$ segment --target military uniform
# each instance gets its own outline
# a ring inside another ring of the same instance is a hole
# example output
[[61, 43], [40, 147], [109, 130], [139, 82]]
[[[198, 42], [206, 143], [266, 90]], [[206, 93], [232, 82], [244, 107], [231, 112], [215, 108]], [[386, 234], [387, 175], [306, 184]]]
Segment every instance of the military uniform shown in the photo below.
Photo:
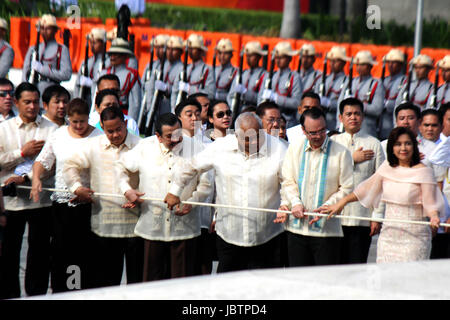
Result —
[[[448, 81], [440, 86], [437, 92], [436, 103], [436, 107], [439, 108], [444, 104], [450, 102], [450, 84]], [[430, 99], [428, 107], [432, 107], [431, 104], [431, 99]], [[434, 90], [434, 86], [433, 89], [431, 90]]]
[[400, 91], [406, 80], [406, 76], [401, 73], [396, 74], [396, 75], [385, 78], [383, 83], [385, 90], [384, 108], [379, 126], [379, 136], [381, 140], [387, 139], [391, 131], [394, 127], [395, 120], [394, 119], [394, 109], [396, 105], [396, 99], [398, 98]]
[[[384, 104], [385, 91], [380, 79], [376, 79], [371, 76], [366, 76], [364, 77], [358, 77], [353, 80], [352, 85], [352, 96], [362, 101], [364, 105], [364, 120], [360, 132], [363, 133], [378, 137], [378, 129], [377, 125], [383, 111]], [[345, 97], [345, 93], [348, 82], [347, 80], [338, 100], [338, 104], [347, 97]], [[337, 120], [337, 129], [340, 125], [340, 121]], [[336, 114], [340, 114], [338, 110]]]
[[[188, 96], [195, 93], [201, 92], [207, 94], [209, 99], [212, 100], [215, 98], [215, 86], [212, 68], [201, 60], [193, 64], [189, 64], [187, 68], [187, 82], [189, 85]], [[171, 100], [176, 102], [180, 86], [180, 77], [178, 76], [174, 84], [172, 91], [172, 96]]]
[[141, 97], [141, 87], [139, 75], [137, 70], [131, 68], [124, 64], [116, 67], [111, 66], [101, 72], [100, 76], [106, 74], [115, 74], [119, 78], [121, 86], [120, 95], [120, 104], [123, 109], [128, 110], [127, 115], [137, 121], [140, 109]]
[[[258, 102], [258, 94], [260, 90], [263, 86], [265, 77], [267, 76], [267, 72], [261, 67], [250, 69], [245, 70], [242, 74], [242, 85], [248, 90], [243, 94], [241, 96], [241, 109], [246, 106], [251, 106], [249, 105], [257, 106]], [[227, 96], [227, 101], [230, 107], [231, 106], [236, 91], [235, 89], [237, 85], [237, 78], [232, 83], [230, 90]]]
[[320, 81], [322, 74], [322, 72], [311, 67], [306, 71], [302, 70], [300, 73], [300, 77], [302, 82], [303, 89], [303, 93], [310, 92], [308, 91], [313, 91], [313, 92], [319, 87]]
[[239, 70], [230, 64], [232, 63], [229, 63], [224, 66], [220, 66], [216, 67], [215, 72], [215, 84], [216, 88], [215, 99], [220, 100], [226, 100], [232, 84], [238, 71]]
[[[430, 98], [432, 94], [432, 90], [433, 84], [427, 79], [423, 79], [419, 80], [415, 80], [411, 82], [409, 93], [409, 101], [418, 106], [419, 108], [424, 109], [429, 102]], [[407, 83], [405, 83], [402, 87], [398, 96], [396, 100], [396, 107], [403, 102], [403, 97], [406, 91]]]
[[[91, 56], [88, 60], [88, 76], [91, 80], [96, 81], [97, 81], [99, 75], [101, 70], [102, 62], [102, 54], [98, 54], [95, 56]], [[81, 88], [80, 81], [80, 77], [84, 75], [85, 62], [83, 60], [83, 62], [77, 74], [74, 91], [74, 97], [79, 97], [80, 95]], [[92, 95], [96, 92], [95, 91], [93, 87], [89, 88], [95, 92], [93, 92], [91, 92], [91, 96], [89, 102], [88, 100], [88, 105], [91, 105], [93, 100], [96, 97], [92, 97]], [[105, 67], [106, 65], [106, 60], [105, 62]]]
[[[285, 69], [276, 71], [272, 78], [272, 90], [278, 96], [275, 102], [277, 103], [283, 116], [286, 118], [287, 124], [287, 129], [297, 124], [297, 118], [296, 118], [298, 106], [299, 106], [303, 90], [302, 83], [298, 73], [286, 67]], [[265, 88], [264, 83], [261, 87], [258, 97], [258, 104], [264, 101], [263, 96]]]
[[[39, 45], [39, 55], [38, 60], [43, 66], [39, 73], [40, 75], [40, 79], [37, 86], [41, 94], [43, 93], [46, 88], [54, 84], [60, 84], [60, 82], [70, 80], [72, 73], [72, 66], [68, 49], [65, 45], [57, 43], [56, 40], [52, 40], [46, 43], [42, 41]], [[27, 52], [22, 71], [22, 81], [26, 82], [31, 70], [32, 61], [31, 60], [32, 54], [34, 50], [34, 46], [31, 46]]]
[[14, 51], [10, 44], [3, 40], [0, 40], [0, 78], [5, 78], [7, 75], [12, 65], [14, 58]]
[[[333, 73], [326, 77], [324, 90], [325, 94], [324, 96], [330, 101], [328, 107], [324, 110], [326, 111], [326, 115], [327, 129], [331, 131], [336, 128], [336, 118], [339, 113], [338, 106], [338, 100], [344, 86], [344, 82], [345, 82], [347, 78], [344, 72], [337, 73], [339, 74]], [[320, 83], [315, 86], [315, 92], [321, 96], [320, 87]]]

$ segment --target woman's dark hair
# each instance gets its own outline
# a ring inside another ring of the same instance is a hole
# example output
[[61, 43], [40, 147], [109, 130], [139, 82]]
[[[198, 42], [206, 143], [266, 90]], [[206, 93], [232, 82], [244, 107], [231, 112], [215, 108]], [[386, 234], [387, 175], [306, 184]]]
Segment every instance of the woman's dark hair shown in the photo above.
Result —
[[120, 101], [119, 98], [117, 91], [112, 89], [105, 89], [98, 92], [95, 98], [95, 104], [98, 108], [100, 106], [103, 100], [106, 96], [112, 95], [116, 97], [118, 101]]
[[387, 154], [387, 159], [391, 167], [395, 167], [398, 166], [399, 162], [398, 158], [395, 155], [393, 151], [394, 144], [395, 144], [401, 135], [406, 134], [410, 137], [413, 145], [413, 153], [410, 165], [411, 166], [417, 165], [421, 162], [420, 157], [420, 153], [418, 148], [418, 144], [415, 136], [413, 132], [409, 129], [405, 127], [395, 127], [391, 132], [388, 139], [386, 152]]
[[207, 111], [207, 115], [208, 119], [207, 124], [207, 129], [213, 129], [214, 127], [212, 123], [210, 122], [209, 121], [209, 117], [213, 118], [214, 113], [214, 109], [216, 105], [223, 103], [223, 104], [227, 105], [228, 109], [230, 109], [229, 105], [228, 105], [227, 101], [223, 100], [212, 100], [210, 104]]
[[67, 108], [67, 116], [71, 116], [75, 114], [84, 115], [89, 115], [90, 111], [90, 108], [86, 101], [80, 98], [75, 98], [69, 102]]

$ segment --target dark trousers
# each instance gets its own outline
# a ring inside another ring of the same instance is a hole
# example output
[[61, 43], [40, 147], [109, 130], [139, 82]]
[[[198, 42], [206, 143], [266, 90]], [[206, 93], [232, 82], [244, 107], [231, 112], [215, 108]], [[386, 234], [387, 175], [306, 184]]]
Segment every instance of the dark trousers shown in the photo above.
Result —
[[127, 284], [142, 282], [143, 264], [143, 239], [139, 237], [127, 238], [122, 238], [102, 237], [92, 233], [95, 248], [94, 252], [95, 256], [93, 260], [96, 266], [92, 269], [95, 278], [94, 285], [96, 287], [115, 286], [120, 285], [122, 277], [124, 264], [124, 258], [126, 265], [126, 272]]
[[440, 234], [439, 233], [433, 238], [432, 243], [432, 248], [431, 252], [430, 259], [443, 259], [450, 258], [450, 234], [446, 233]]
[[[84, 289], [92, 287], [89, 283], [89, 268], [88, 264], [92, 257], [91, 246], [92, 248], [92, 234], [90, 230], [91, 204], [81, 204], [74, 207], [64, 203], [64, 204], [54, 202], [52, 208], [52, 224], [53, 228], [51, 244], [52, 255], [51, 264], [51, 286], [53, 292], [62, 292], [77, 289]], [[80, 279], [71, 281], [72, 275], [78, 275]], [[77, 270], [73, 270], [71, 266], [77, 267]]]
[[287, 231], [289, 267], [302, 266], [331, 265], [340, 263], [340, 255], [342, 240], [340, 237], [318, 237], [306, 236], [292, 233]]
[[216, 239], [216, 232], [210, 233], [209, 234], [209, 230], [202, 227], [200, 236], [196, 238], [197, 240], [197, 251], [195, 265], [195, 275], [212, 274], [212, 268], [213, 260], [217, 260]]
[[249, 247], [238, 246], [228, 243], [219, 236], [217, 236], [217, 250], [219, 262], [217, 273], [253, 269], [272, 268], [280, 266], [280, 234], [266, 243], [260, 245]]
[[358, 226], [342, 226], [344, 237], [342, 241], [341, 260], [341, 264], [367, 263], [368, 256], [372, 238], [371, 239], [370, 232], [370, 227]]
[[28, 223], [28, 247], [25, 277], [25, 290], [27, 295], [35, 295], [46, 294], [48, 289], [50, 265], [50, 227], [51, 207], [42, 208], [18, 211], [6, 211], [7, 224], [4, 230], [2, 249], [3, 256], [1, 277], [0, 282], [0, 294], [1, 298], [17, 298], [21, 296], [19, 273], [21, 250], [24, 232], [26, 224]]
[[150, 281], [167, 279], [191, 276], [195, 275], [196, 250], [198, 237], [190, 239], [171, 241], [163, 241], [145, 240], [144, 274], [142, 279], [145, 281]]

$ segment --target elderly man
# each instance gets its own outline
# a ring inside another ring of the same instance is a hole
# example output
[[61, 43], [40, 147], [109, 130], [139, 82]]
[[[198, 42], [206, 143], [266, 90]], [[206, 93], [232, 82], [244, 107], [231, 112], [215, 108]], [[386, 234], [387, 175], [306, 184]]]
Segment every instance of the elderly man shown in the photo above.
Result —
[[381, 140], [387, 139], [394, 125], [394, 111], [396, 100], [403, 85], [405, 83], [406, 77], [402, 70], [404, 69], [405, 59], [405, 55], [400, 49], [391, 49], [384, 58], [389, 72], [389, 76], [385, 78], [383, 83], [385, 90], [384, 108], [379, 125], [380, 127], [379, 132], [379, 136]]
[[14, 106], [13, 102], [14, 96], [14, 87], [13, 83], [9, 80], [5, 78], [0, 78], [0, 123], [12, 118], [16, 115], [13, 106]]
[[340, 200], [353, 190], [353, 165], [350, 153], [344, 146], [327, 138], [325, 114], [318, 108], [313, 108], [303, 113], [300, 120], [305, 137], [298, 141], [290, 144], [283, 163], [282, 174], [282, 186], [281, 193], [282, 199], [280, 210], [292, 210], [292, 216], [282, 212], [277, 213], [276, 223], [286, 223], [288, 247], [289, 266], [303, 266], [336, 264], [340, 263], [343, 233], [340, 219], [327, 220], [317, 217], [305, 216], [305, 212], [319, 211], [322, 205], [333, 204]]
[[241, 98], [242, 104], [241, 109], [243, 110], [246, 106], [257, 105], [258, 95], [261, 88], [264, 83], [264, 79], [267, 73], [263, 68], [258, 65], [262, 57], [267, 55], [267, 51], [263, 50], [260, 43], [256, 41], [249, 41], [244, 48], [244, 52], [249, 69], [243, 70], [241, 86], [238, 85], [237, 81], [233, 81], [232, 85], [227, 97], [227, 101], [230, 106], [236, 93], [241, 94]]
[[316, 50], [312, 44], [304, 44], [300, 50], [300, 54], [302, 57], [302, 61], [300, 61], [301, 65], [300, 77], [302, 82], [303, 88], [303, 93], [311, 91], [316, 91], [319, 86], [320, 80], [323, 73], [319, 70], [315, 70], [313, 66], [316, 59]]
[[215, 99], [220, 100], [226, 100], [231, 87], [233, 81], [238, 71], [238, 69], [231, 64], [231, 60], [233, 56], [233, 52], [235, 49], [233, 48], [231, 40], [226, 38], [224, 38], [219, 40], [215, 49], [217, 51], [217, 55], [220, 65], [215, 70], [215, 80], [216, 88]]
[[[291, 44], [285, 40], [277, 44], [274, 49], [275, 60], [278, 70], [274, 73], [272, 78], [271, 89], [267, 89], [264, 84], [261, 86], [258, 97], [258, 104], [259, 104], [265, 101], [272, 101], [279, 105], [281, 110], [282, 115], [287, 119], [287, 128], [297, 125], [296, 112], [303, 90], [302, 82], [299, 75], [296, 71], [291, 70], [289, 66], [293, 56], [296, 56], [298, 52], [292, 49]], [[265, 79], [266, 83], [269, 79]]]
[[179, 90], [184, 91], [188, 96], [195, 93], [200, 92], [206, 93], [211, 100], [215, 98], [215, 93], [216, 89], [214, 81], [214, 77], [212, 67], [206, 64], [203, 59], [208, 48], [204, 46], [203, 38], [201, 35], [191, 34], [186, 41], [188, 45], [188, 54], [192, 61], [192, 63], [187, 66], [186, 82], [182, 81], [179, 76], [175, 81], [172, 92], [172, 98], [176, 105], [182, 101], [179, 98]]
[[137, 121], [141, 105], [141, 85], [138, 70], [128, 67], [126, 63], [128, 56], [135, 56], [129, 47], [129, 43], [121, 38], [117, 38], [112, 41], [112, 44], [108, 51], [110, 58], [110, 65], [107, 69], [102, 71], [100, 75], [109, 74], [115, 74], [119, 79], [121, 86], [119, 97], [120, 97], [120, 104], [123, 112], [136, 121]]
[[[233, 204], [237, 206], [276, 209], [280, 202], [280, 196], [281, 166], [286, 148], [280, 140], [265, 133], [262, 129], [262, 123], [258, 116], [251, 113], [242, 113], [236, 120], [236, 133], [215, 141], [202, 151], [183, 167], [178, 168], [175, 182], [171, 187], [165, 199], [169, 209], [180, 203], [180, 196], [185, 186], [199, 173], [214, 169], [217, 194], [216, 204], [221, 205]], [[215, 227], [217, 234], [217, 247], [219, 263], [218, 272], [224, 272], [256, 268], [266, 268], [278, 266], [280, 262], [280, 235], [283, 231], [283, 227], [272, 223], [276, 213], [265, 213], [257, 211], [218, 207]]]
[[346, 56], [346, 51], [345, 47], [335, 46], [327, 53], [328, 62], [330, 66], [330, 73], [326, 78], [325, 85], [322, 89], [320, 84], [316, 86], [315, 92], [319, 94], [321, 99], [321, 105], [326, 113], [327, 127], [328, 130], [334, 130], [336, 127], [336, 118], [338, 111], [337, 101], [343, 88], [346, 77], [345, 73], [343, 71], [347, 61], [350, 61], [350, 58]]
[[[25, 288], [27, 295], [46, 294], [48, 289], [50, 261], [50, 223], [51, 207], [50, 192], [44, 192], [39, 202], [35, 203], [29, 199], [29, 190], [17, 190], [17, 197], [5, 197], [5, 204], [7, 223], [4, 233], [3, 252], [3, 264], [2, 277], [0, 285], [0, 298], [18, 298], [21, 294], [19, 276], [20, 255], [25, 227], [28, 222], [28, 246]], [[0, 123], [0, 181], [6, 185], [11, 183], [22, 184], [30, 182], [29, 174], [34, 160], [41, 150], [47, 138], [57, 128], [55, 124], [39, 116], [39, 91], [33, 84], [23, 83], [16, 88], [15, 95], [15, 104], [19, 112], [18, 116]], [[54, 187], [46, 181], [42, 187]]]
[[34, 51], [34, 46], [30, 47], [25, 57], [22, 72], [22, 82], [28, 81], [28, 77], [32, 69], [39, 74], [39, 80], [37, 84], [41, 95], [47, 87], [53, 84], [58, 84], [62, 81], [70, 80], [72, 73], [72, 66], [68, 49], [65, 45], [57, 43], [55, 37], [59, 27], [54, 16], [48, 14], [44, 14], [38, 23], [40, 24], [43, 41], [39, 45], [39, 57], [35, 60], [32, 61], [32, 54]]
[[409, 101], [421, 109], [425, 108], [428, 105], [432, 91], [433, 84], [428, 80], [428, 76], [433, 67], [433, 63], [431, 58], [427, 55], [421, 54], [412, 59], [410, 62], [413, 66], [416, 77], [416, 79], [411, 82], [408, 94], [410, 99], [405, 100], [407, 85], [407, 83], [404, 84], [399, 93], [396, 99], [395, 105], [397, 106], [405, 102]]
[[[123, 155], [131, 150], [139, 143], [140, 139], [127, 131], [124, 116], [121, 110], [116, 107], [108, 107], [101, 112], [101, 124], [105, 134], [88, 139], [83, 147], [65, 161], [63, 172], [63, 178], [69, 190], [77, 196], [80, 202], [92, 202], [91, 217], [91, 228], [93, 240], [91, 253], [93, 261], [91, 265], [94, 266], [89, 276], [94, 278], [88, 281], [97, 287], [120, 285], [125, 261], [126, 267], [127, 283], [142, 282], [143, 246], [143, 241], [133, 233], [139, 214], [138, 209], [122, 208], [122, 199], [103, 197], [93, 199], [92, 194], [95, 192], [120, 194], [120, 190], [115, 177], [113, 164]], [[83, 170], [87, 170], [90, 177], [90, 186], [82, 185], [80, 176]], [[139, 176], [131, 174], [130, 183], [134, 188], [138, 185]]]
[[[385, 91], [381, 80], [375, 78], [371, 75], [372, 67], [378, 63], [373, 58], [371, 52], [363, 50], [358, 52], [354, 58], [354, 62], [356, 65], [356, 70], [359, 76], [352, 80], [351, 96], [358, 99], [364, 103], [364, 121], [361, 130], [362, 133], [366, 133], [374, 137], [378, 137], [378, 129], [377, 125], [384, 108], [384, 101]], [[338, 105], [342, 101], [347, 98], [345, 89], [341, 91], [338, 101]], [[349, 81], [347, 81], [343, 88], [348, 88]], [[342, 125], [338, 120], [337, 129]]]
[[[385, 160], [384, 154], [380, 143], [378, 139], [367, 134], [361, 133], [360, 131], [364, 118], [363, 103], [357, 99], [353, 98], [347, 98], [341, 102], [340, 108], [340, 120], [344, 127], [344, 133], [332, 136], [331, 140], [335, 141], [343, 145], [351, 152], [353, 160], [353, 179], [354, 185], [357, 185], [371, 176]], [[342, 226], [344, 234], [342, 248], [341, 263], [366, 263], [372, 238], [371, 237], [379, 233], [380, 229], [380, 223], [350, 219], [342, 219]], [[372, 212], [358, 203], [354, 203], [350, 206], [346, 206], [342, 213], [343, 216], [360, 216], [378, 218], [384, 218], [384, 208], [380, 207]]]
[[[135, 234], [145, 239], [144, 281], [149, 281], [188, 276], [194, 275], [194, 266], [196, 255], [197, 238], [200, 234], [200, 218], [198, 208], [191, 205], [184, 205], [173, 212], [167, 209], [162, 203], [144, 202], [140, 197], [144, 195], [160, 198], [164, 196], [175, 182], [176, 176], [175, 169], [180, 166], [195, 153], [195, 145], [191, 138], [182, 135], [180, 128], [180, 123], [176, 116], [170, 113], [166, 113], [160, 117], [156, 124], [156, 135], [145, 139], [130, 153], [122, 157], [116, 164], [116, 171], [119, 178], [119, 188], [129, 201], [128, 206], [134, 206], [141, 202], [141, 214], [135, 229]], [[211, 191], [211, 185], [206, 173], [195, 177], [182, 191], [183, 200], [199, 202], [204, 201]], [[139, 173], [140, 181], [138, 186], [130, 186], [128, 177], [130, 173]]]
[[10, 44], [5, 41], [8, 28], [8, 25], [5, 19], [0, 18], [0, 78], [6, 77], [12, 65], [14, 58], [14, 51]]

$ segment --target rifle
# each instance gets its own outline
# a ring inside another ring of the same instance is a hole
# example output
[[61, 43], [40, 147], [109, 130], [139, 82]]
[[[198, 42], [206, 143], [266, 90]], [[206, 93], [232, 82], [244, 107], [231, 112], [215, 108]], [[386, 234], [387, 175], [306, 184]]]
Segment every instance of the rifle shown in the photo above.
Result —
[[[262, 66], [262, 68], [265, 70], [267, 70], [268, 60], [268, 54], [263, 57]], [[269, 46], [266, 44], [264, 45], [263, 46], [263, 50], [266, 51], [267, 51]]]
[[[234, 126], [234, 123], [238, 115], [239, 110], [241, 101], [241, 94], [235, 91], [234, 96], [232, 102], [232, 126]], [[236, 81], [237, 85], [241, 85], [242, 83], [243, 62], [244, 60], [244, 49], [243, 47], [240, 53], [239, 69]]]
[[104, 39], [103, 49], [102, 58], [101, 66], [99, 72], [100, 73], [102, 71], [106, 68], [106, 51], [107, 39], [105, 34]]
[[[187, 80], [187, 76], [188, 56], [188, 43], [186, 40], [185, 51], [183, 66], [183, 69], [181, 73], [180, 74], [180, 80], [184, 82], [188, 81]], [[176, 106], [177, 105], [182, 101], [186, 99], [187, 95], [187, 93], [181, 90], [179, 90], [176, 102]]]
[[[85, 54], [83, 76], [88, 77], [89, 77], [88, 58], [89, 60], [89, 36], [87, 33], [86, 37]], [[82, 86], [80, 92], [79, 98], [84, 99], [82, 100], [88, 101], [88, 98], [90, 94], [90, 87]]]
[[[147, 119], [145, 127], [144, 134], [146, 137], [151, 135], [152, 134], [155, 115], [158, 107], [163, 96], [164, 92], [161, 91], [155, 88], [152, 103], [150, 109], [148, 113]], [[164, 45], [163, 59], [162, 60], [160, 64], [160, 70], [158, 74], [158, 80], [162, 82], [164, 75], [164, 68], [166, 59], [167, 51], [167, 45]]]
[[[437, 96], [439, 80], [439, 61], [436, 65], [435, 78], [433, 92], [433, 94], [431, 98], [431, 107], [435, 109], [437, 109]], [[445, 94], [445, 93], [446, 92], [442, 93]]]
[[[35, 47], [32, 54], [31, 62], [34, 61], [39, 61], [39, 52], [40, 32], [40, 22], [38, 21], [36, 25], [37, 31], [37, 38]], [[34, 84], [36, 86], [39, 81], [39, 75], [35, 70], [31, 68], [29, 78], [28, 77], [28, 82]]]
[[303, 56], [303, 51], [304, 50], [300, 49], [299, 56], [299, 63], [297, 71], [297, 72], [300, 76], [302, 62]]
[[353, 56], [350, 63], [349, 72], [349, 79], [345, 93], [344, 97], [350, 97], [352, 94], [352, 90], [353, 72]]
[[154, 59], [154, 44], [153, 40], [151, 40], [150, 51], [150, 58], [149, 67], [144, 76], [144, 81], [143, 85], [144, 91], [144, 95], [140, 111], [138, 118], [138, 122], [137, 124], [140, 132], [144, 133], [145, 129], [145, 125], [147, 121], [147, 110], [148, 112], [147, 103], [147, 95], [145, 91], [145, 87], [146, 83], [150, 80], [152, 72]]
[[411, 84], [413, 68], [413, 66], [414, 65], [410, 64], [410, 68], [409, 70], [407, 84], [405, 92], [404, 91], [402, 99], [403, 97], [402, 103], [407, 102], [410, 100], [410, 95], [409, 95]]
[[326, 91], [326, 82], [327, 64], [327, 57], [325, 57], [323, 68], [322, 79], [321, 78], [321, 83], [319, 87], [319, 92], [322, 97], [324, 97], [326, 94], [325, 89]]
[[215, 49], [214, 47], [214, 51], [212, 65], [212, 73], [214, 81], [215, 84], [216, 82], [215, 73], [216, 67], [217, 51], [216, 47]]
[[386, 61], [384, 56], [383, 58], [382, 70], [381, 77], [381, 81], [384, 87], [385, 74], [386, 70]]
[[[271, 90], [272, 88], [272, 80], [274, 72], [275, 57], [275, 53], [274, 50], [271, 54], [271, 60], [270, 69], [269, 73], [268, 78], [265, 82], [265, 89], [267, 90]], [[266, 102], [270, 100], [265, 100], [262, 102]]]

